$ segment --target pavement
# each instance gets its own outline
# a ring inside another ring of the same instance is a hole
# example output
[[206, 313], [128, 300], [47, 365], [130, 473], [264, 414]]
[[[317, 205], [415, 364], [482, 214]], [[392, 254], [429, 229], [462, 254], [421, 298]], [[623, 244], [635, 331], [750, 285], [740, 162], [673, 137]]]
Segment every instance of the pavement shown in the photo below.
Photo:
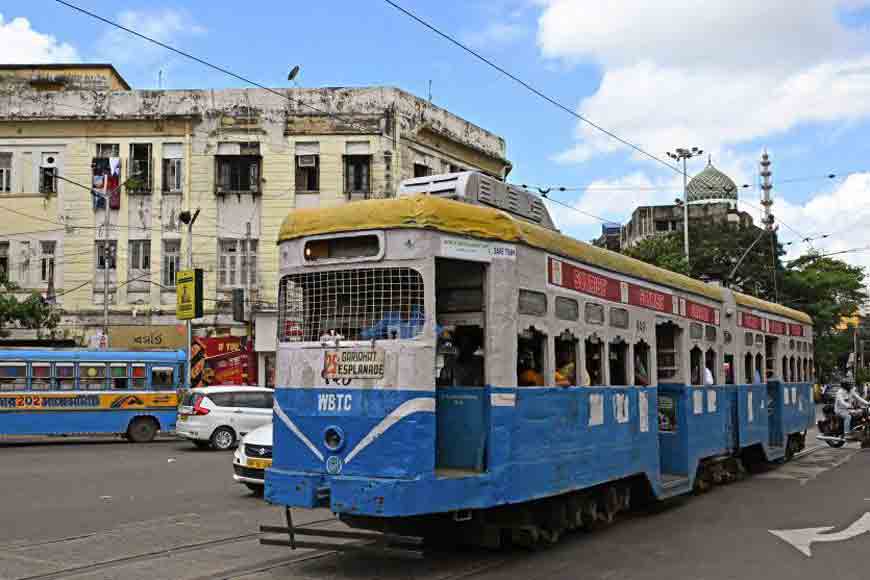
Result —
[[[463, 550], [429, 555], [420, 561], [260, 546], [259, 523], [282, 524], [282, 511], [256, 497], [231, 479], [231, 454], [196, 450], [190, 443], [168, 440], [145, 445], [87, 439], [62, 441], [46, 440], [30, 444], [0, 442], [0, 579], [178, 579], [233, 578], [255, 580], [296, 578], [331, 579], [405, 578], [443, 580], [462, 577], [559, 580], [592, 579], [736, 579], [793, 580], [831, 578], [846, 580], [870, 578], [870, 514], [870, 474], [870, 454], [852, 444], [838, 451], [825, 446], [782, 465], [702, 495], [682, 498], [629, 514], [604, 530], [568, 535], [558, 545], [536, 552]], [[296, 522], [337, 529], [341, 526], [324, 510], [294, 511]]]

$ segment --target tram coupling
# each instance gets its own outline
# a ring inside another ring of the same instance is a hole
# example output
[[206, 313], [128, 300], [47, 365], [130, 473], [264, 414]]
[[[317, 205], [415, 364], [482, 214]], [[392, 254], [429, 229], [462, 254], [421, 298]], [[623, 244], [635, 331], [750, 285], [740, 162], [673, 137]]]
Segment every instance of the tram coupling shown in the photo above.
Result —
[[297, 526], [293, 524], [291, 509], [285, 507], [286, 526], [260, 525], [260, 532], [270, 534], [286, 534], [286, 537], [265, 537], [260, 539], [260, 545], [289, 547], [294, 550], [299, 549], [309, 549], [342, 552], [357, 552], [417, 559], [422, 559], [424, 554], [422, 537], [408, 536], [384, 533], [324, 529]]

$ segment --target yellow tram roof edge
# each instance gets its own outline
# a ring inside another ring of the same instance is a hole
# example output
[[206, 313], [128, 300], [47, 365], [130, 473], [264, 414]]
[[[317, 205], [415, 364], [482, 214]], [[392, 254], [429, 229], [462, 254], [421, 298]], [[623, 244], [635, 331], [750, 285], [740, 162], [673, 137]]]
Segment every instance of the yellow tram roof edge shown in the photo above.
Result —
[[[361, 201], [328, 208], [301, 208], [291, 211], [283, 222], [278, 235], [278, 243], [308, 236], [364, 230], [409, 228], [418, 229], [432, 229], [447, 233], [523, 244], [608, 270], [672, 288], [686, 291], [720, 302], [724, 296], [721, 288], [573, 238], [552, 230], [520, 220], [501, 210], [425, 195]], [[813, 320], [805, 313], [780, 305], [735, 292], [736, 304], [775, 314], [808, 324]]]

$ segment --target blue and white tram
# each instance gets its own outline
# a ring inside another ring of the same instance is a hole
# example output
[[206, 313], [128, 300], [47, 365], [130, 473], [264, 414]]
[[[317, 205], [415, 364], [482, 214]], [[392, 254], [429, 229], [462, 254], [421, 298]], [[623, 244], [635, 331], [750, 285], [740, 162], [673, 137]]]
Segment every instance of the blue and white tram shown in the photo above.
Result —
[[545, 209], [529, 198], [526, 213], [494, 207], [425, 195], [354, 203], [339, 208], [295, 210], [285, 221], [280, 234], [279, 346], [275, 403], [273, 464], [266, 477], [266, 496], [271, 502], [290, 507], [328, 507], [351, 526], [423, 536], [445, 529], [492, 544], [508, 537], [525, 543], [553, 539], [566, 529], [609, 520], [639, 495], [664, 499], [738, 477], [744, 461], [777, 461], [800, 450], [814, 417], [810, 382], [813, 374], [811, 318], [800, 312], [698, 281], [565, 237], [549, 227]]

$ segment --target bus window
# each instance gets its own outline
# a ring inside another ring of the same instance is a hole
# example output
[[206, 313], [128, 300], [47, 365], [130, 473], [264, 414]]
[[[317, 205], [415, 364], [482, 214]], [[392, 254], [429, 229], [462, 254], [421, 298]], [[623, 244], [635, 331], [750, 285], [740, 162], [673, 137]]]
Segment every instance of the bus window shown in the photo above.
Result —
[[152, 367], [152, 377], [151, 385], [153, 390], [173, 390], [175, 389], [173, 377], [173, 367]]
[[100, 390], [105, 388], [106, 376], [106, 364], [79, 363], [79, 388], [83, 390]]
[[546, 336], [532, 327], [522, 332], [518, 337], [517, 362], [518, 386], [541, 386], [545, 385], [544, 368]]
[[52, 388], [51, 381], [51, 364], [39, 362], [31, 364], [31, 388], [34, 390], [49, 390]]
[[585, 339], [585, 355], [586, 371], [588, 375], [590, 386], [598, 386], [604, 384], [603, 369], [603, 343], [598, 337], [594, 336]]
[[576, 369], [578, 340], [569, 332], [565, 331], [560, 336], [555, 338], [556, 371], [555, 376], [555, 381], [557, 386], [568, 386], [577, 385], [577, 376]]
[[57, 384], [58, 388], [62, 390], [75, 390], [75, 367], [74, 363], [56, 363], [55, 369]]
[[26, 388], [26, 363], [0, 363], [0, 391], [7, 391], [22, 390]]
[[128, 378], [128, 367], [126, 363], [111, 363], [111, 388], [114, 390], [125, 390], [129, 388]]
[[144, 364], [132, 364], [132, 388], [138, 390], [146, 390], [146, 368]]

